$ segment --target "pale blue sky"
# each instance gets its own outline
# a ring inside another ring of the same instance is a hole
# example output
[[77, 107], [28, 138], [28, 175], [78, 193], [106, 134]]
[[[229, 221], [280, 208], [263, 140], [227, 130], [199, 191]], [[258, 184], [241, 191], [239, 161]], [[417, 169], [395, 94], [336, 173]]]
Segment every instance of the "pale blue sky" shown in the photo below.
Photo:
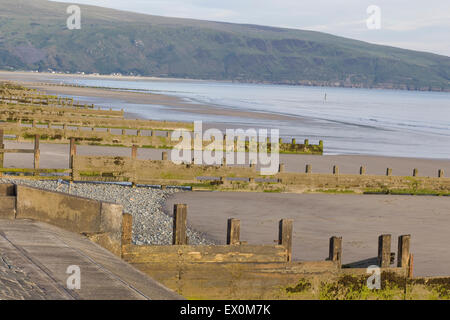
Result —
[[[96, 5], [105, 7], [163, 16], [266, 25], [319, 31], [374, 43], [389, 45], [410, 49], [437, 53], [450, 56], [450, 0], [311, 0], [159, 0], [58, 0], [63, 2]], [[381, 30], [369, 30], [366, 25], [367, 14], [366, 10], [369, 5], [378, 5], [381, 10]]]

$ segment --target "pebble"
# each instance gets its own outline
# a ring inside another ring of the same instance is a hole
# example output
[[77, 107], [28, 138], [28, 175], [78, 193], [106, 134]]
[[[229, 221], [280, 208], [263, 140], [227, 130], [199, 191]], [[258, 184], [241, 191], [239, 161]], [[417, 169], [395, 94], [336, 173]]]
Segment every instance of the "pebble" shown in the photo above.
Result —
[[[163, 190], [147, 187], [140, 187], [132, 188], [128, 186], [113, 184], [81, 183], [73, 183], [70, 194], [97, 200], [121, 204], [124, 208], [124, 212], [131, 214], [133, 217], [133, 243], [137, 245], [172, 245], [172, 218], [163, 209], [166, 201], [170, 196], [183, 190], [170, 188]], [[69, 193], [69, 184], [61, 181], [49, 181], [2, 178], [0, 183], [9, 183], [22, 184], [47, 190]], [[212, 245], [216, 243], [203, 234], [188, 226], [187, 234], [188, 236], [188, 243], [192, 245]]]

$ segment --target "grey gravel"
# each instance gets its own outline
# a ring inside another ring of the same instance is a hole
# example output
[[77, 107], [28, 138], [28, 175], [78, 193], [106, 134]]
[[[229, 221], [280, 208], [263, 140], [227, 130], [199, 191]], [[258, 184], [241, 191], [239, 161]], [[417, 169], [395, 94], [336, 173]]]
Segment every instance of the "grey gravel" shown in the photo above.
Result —
[[[75, 183], [71, 187], [70, 194], [89, 198], [101, 201], [105, 201], [120, 204], [124, 207], [124, 212], [131, 214], [133, 217], [133, 243], [139, 245], [170, 245], [172, 242], [172, 218], [163, 209], [166, 200], [173, 194], [177, 192], [183, 192], [179, 189], [169, 189], [163, 190], [147, 187], [139, 187], [133, 188], [115, 184]], [[45, 181], [3, 178], [0, 183], [9, 183], [22, 184], [47, 190], [69, 193], [69, 184], [59, 181]], [[189, 244], [196, 245], [206, 245], [215, 244], [213, 240], [208, 239], [206, 235], [196, 231], [189, 226], [187, 231]]]

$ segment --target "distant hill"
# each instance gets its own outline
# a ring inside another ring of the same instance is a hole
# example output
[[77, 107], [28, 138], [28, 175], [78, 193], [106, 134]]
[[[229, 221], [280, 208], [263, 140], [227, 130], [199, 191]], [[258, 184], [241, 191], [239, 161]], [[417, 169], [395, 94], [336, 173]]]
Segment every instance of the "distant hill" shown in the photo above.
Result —
[[450, 91], [450, 57], [371, 44], [316, 32], [259, 26], [212, 22], [145, 15], [90, 6], [82, 6], [82, 30], [68, 30], [66, 26], [66, 8], [70, 4], [49, 2], [45, 0], [0, 0], [0, 70], [29, 70], [96, 73], [105, 74], [118, 73], [150, 76], [294, 84], [358, 87], [374, 87], [446, 91]]

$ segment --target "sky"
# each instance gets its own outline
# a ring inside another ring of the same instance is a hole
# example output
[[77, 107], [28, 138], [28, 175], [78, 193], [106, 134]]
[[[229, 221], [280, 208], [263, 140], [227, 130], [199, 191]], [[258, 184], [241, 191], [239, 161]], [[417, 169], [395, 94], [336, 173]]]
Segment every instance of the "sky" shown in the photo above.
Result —
[[[63, 2], [94, 5], [111, 8], [155, 15], [237, 23], [243, 23], [319, 31], [349, 38], [380, 44], [440, 54], [450, 56], [450, 0], [308, 0], [125, 0], [57, 0]], [[379, 17], [372, 11], [367, 11], [370, 6], [375, 6], [379, 8]], [[369, 29], [366, 20], [373, 16], [372, 22]], [[379, 28], [374, 28], [379, 20]]]

